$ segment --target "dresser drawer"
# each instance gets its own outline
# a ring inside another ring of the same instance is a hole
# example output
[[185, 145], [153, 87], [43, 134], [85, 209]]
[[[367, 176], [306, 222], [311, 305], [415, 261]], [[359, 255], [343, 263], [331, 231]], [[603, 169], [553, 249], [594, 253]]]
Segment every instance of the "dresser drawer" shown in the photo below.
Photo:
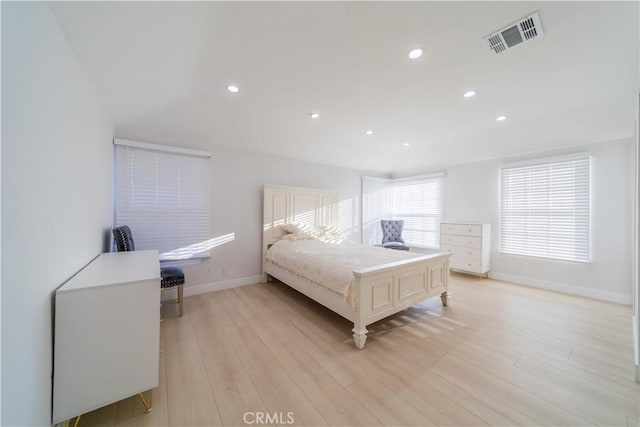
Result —
[[482, 236], [482, 225], [478, 224], [461, 224], [441, 223], [441, 234], [448, 234], [466, 236]]
[[475, 273], [482, 274], [482, 265], [480, 260], [473, 260], [455, 257], [450, 257], [450, 268], [471, 272]]
[[482, 252], [479, 248], [456, 246], [446, 245], [442, 245], [441, 250], [443, 252], [452, 254], [454, 258], [455, 257], [464, 258], [474, 260], [482, 260]]
[[482, 248], [482, 237], [467, 236], [441, 234], [441, 246], [456, 246], [468, 248]]

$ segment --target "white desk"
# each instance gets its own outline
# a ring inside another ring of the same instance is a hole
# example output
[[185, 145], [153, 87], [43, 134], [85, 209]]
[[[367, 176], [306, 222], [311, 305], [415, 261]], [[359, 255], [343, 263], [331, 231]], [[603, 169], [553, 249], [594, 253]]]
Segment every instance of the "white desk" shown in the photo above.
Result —
[[157, 387], [159, 383], [160, 268], [158, 251], [103, 253], [56, 291], [55, 301], [53, 403], [53, 424], [58, 423], [128, 397]]

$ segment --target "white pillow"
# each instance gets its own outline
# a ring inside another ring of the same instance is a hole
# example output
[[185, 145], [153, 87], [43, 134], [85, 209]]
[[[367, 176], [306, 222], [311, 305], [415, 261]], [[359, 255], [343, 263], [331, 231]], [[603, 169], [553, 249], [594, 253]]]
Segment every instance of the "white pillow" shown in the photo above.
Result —
[[281, 229], [286, 233], [290, 233], [292, 234], [297, 233], [298, 229], [298, 225], [293, 223], [289, 223], [291, 224], [285, 224], [281, 225]]
[[312, 239], [318, 239], [325, 242], [335, 243], [339, 243], [345, 240], [345, 237], [341, 231], [334, 227], [324, 225], [313, 227], [309, 225], [296, 223], [292, 223], [288, 224], [281, 225], [283, 231], [287, 234], [282, 238], [289, 240]]
[[319, 240], [329, 243], [340, 243], [346, 239], [342, 231], [334, 227], [325, 226], [323, 234], [319, 238]]
[[291, 234], [302, 235], [317, 237], [321, 234], [317, 229], [309, 225], [296, 223], [286, 224], [282, 225], [282, 229], [286, 232]]
[[279, 239], [284, 240], [293, 240], [291, 241], [300, 240], [315, 239], [314, 237], [307, 235], [288, 233], [290, 234], [286, 234]]

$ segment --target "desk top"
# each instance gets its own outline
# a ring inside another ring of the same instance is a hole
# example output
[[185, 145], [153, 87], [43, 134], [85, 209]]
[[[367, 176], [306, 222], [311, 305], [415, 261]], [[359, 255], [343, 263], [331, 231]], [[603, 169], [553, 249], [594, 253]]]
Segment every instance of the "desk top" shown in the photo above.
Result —
[[159, 254], [157, 250], [102, 253], [83, 269], [59, 288], [56, 292], [61, 293], [76, 291], [103, 286], [123, 284], [156, 279], [160, 280]]

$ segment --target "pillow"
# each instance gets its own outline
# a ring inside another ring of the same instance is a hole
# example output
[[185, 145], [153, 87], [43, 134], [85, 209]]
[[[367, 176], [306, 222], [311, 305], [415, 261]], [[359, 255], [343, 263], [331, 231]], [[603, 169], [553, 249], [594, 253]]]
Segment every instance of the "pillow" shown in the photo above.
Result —
[[345, 240], [345, 237], [341, 231], [334, 227], [324, 225], [313, 227], [309, 225], [296, 223], [292, 223], [288, 224], [281, 225], [282, 230], [286, 233], [282, 238], [288, 240], [315, 239], [330, 243], [339, 243]]
[[302, 234], [298, 234], [288, 233], [290, 234], [286, 234], [279, 239], [284, 240], [293, 240], [291, 241], [300, 240], [311, 239], [315, 239], [314, 237], [307, 235]]
[[323, 226], [318, 226], [317, 228], [320, 235], [319, 235], [318, 239], [324, 242], [331, 243], [340, 243], [346, 239], [342, 231], [334, 227], [325, 225]]
[[281, 226], [283, 231], [290, 234], [303, 235], [308, 235], [316, 237], [318, 236], [318, 230], [311, 226], [305, 224], [293, 223], [285, 224]]
[[297, 233], [298, 229], [298, 224], [291, 223], [289, 224], [284, 224], [280, 226], [282, 230], [286, 233], [288, 233], [292, 234]]

